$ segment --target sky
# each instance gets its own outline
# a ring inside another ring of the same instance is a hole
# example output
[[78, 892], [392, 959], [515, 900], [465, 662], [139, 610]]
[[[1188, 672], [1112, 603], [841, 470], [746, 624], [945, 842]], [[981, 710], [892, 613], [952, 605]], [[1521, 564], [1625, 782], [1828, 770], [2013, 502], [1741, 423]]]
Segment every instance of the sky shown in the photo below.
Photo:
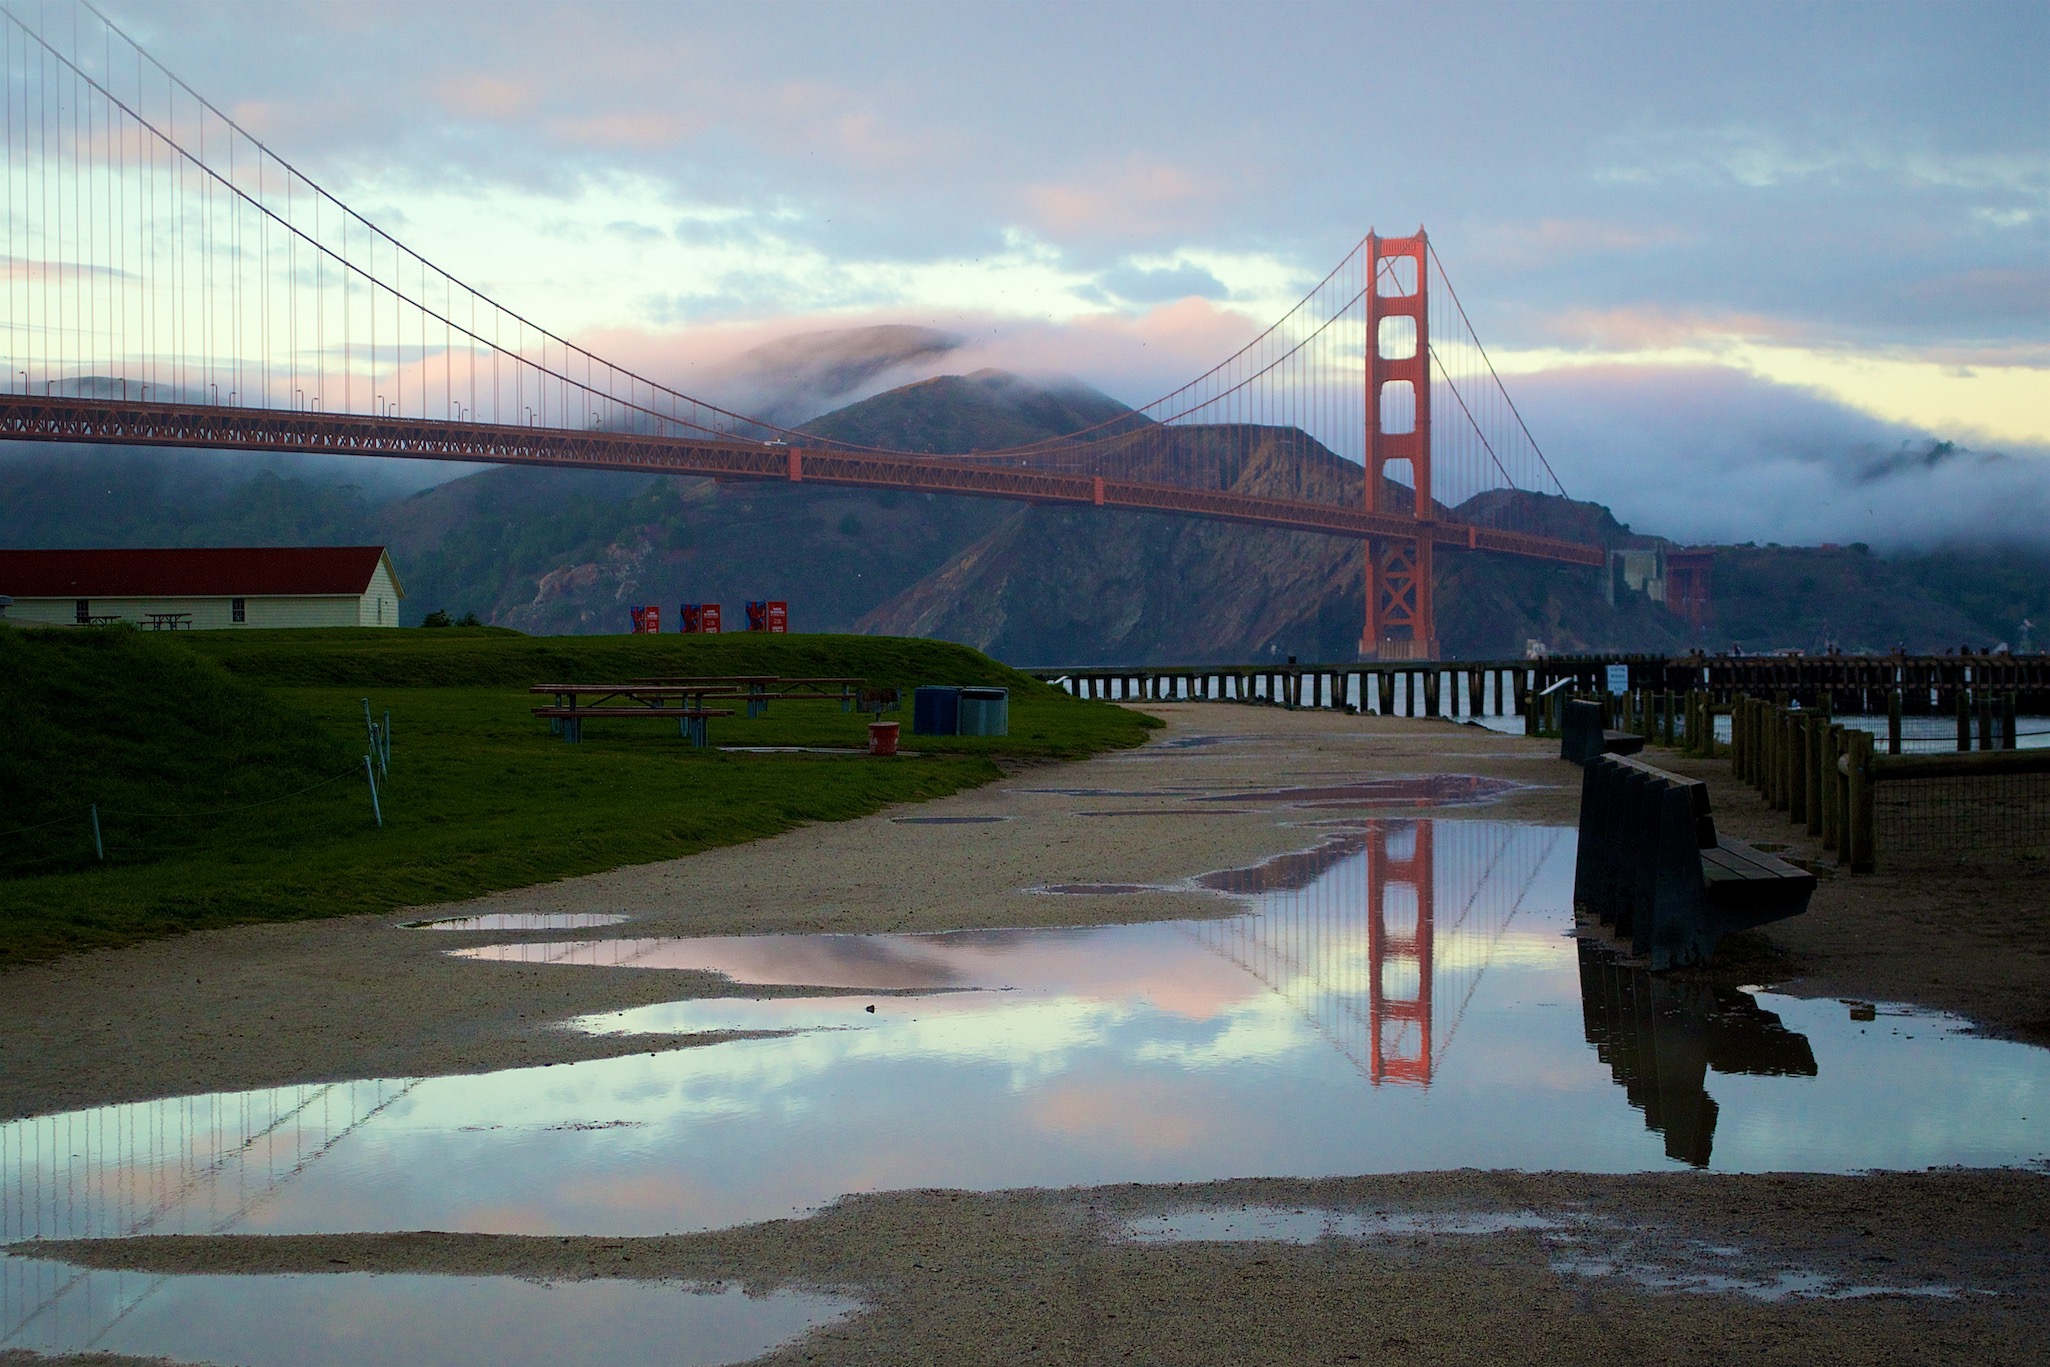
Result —
[[886, 322], [940, 328], [966, 340], [930, 367], [1069, 374], [1139, 405], [1201, 372], [1277, 316], [1366, 234], [1428, 230], [1478, 330], [1569, 493], [1605, 502], [1637, 529], [1693, 541], [2050, 542], [2050, 7], [2039, 4], [802, 4], [238, 3], [108, 0], [107, 12], [157, 57], [365, 216], [502, 302], [688, 391], [745, 348], [792, 333]]

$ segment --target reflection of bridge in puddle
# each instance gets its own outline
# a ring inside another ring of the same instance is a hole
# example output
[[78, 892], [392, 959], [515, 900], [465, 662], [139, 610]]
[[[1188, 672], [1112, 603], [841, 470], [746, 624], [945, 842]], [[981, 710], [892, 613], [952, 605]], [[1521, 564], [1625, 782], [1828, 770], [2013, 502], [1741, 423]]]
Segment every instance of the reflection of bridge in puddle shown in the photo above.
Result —
[[[294, 1178], [417, 1086], [417, 1080], [369, 1080], [156, 1100], [28, 1119], [0, 1125], [0, 1246], [24, 1240], [216, 1233], [235, 1228]], [[80, 1344], [96, 1343], [165, 1284], [164, 1277], [121, 1277], [116, 1304], [105, 1304], [106, 1278], [51, 1262], [0, 1256], [0, 1302], [9, 1312], [0, 1324], [0, 1350], [34, 1330], [40, 1340], [67, 1337], [59, 1331], [71, 1320], [95, 1326]]]
[[1297, 1010], [1371, 1081], [1429, 1085], [1499, 944], [1563, 836], [1558, 828], [1421, 820], [1369, 820], [1343, 832], [1316, 849], [1278, 857], [1260, 865], [1205, 876], [1204, 887], [1258, 897], [1259, 916], [1189, 924], [1191, 937], [1248, 971]]
[[[1568, 832], [1561, 828], [1455, 821], [1369, 819], [1339, 822], [1321, 844], [1255, 865], [1203, 875], [1195, 886], [1253, 900], [1254, 914], [1172, 924], [1190, 939], [1243, 970], [1294, 1008], [1370, 1081], [1429, 1085], [1500, 942]], [[738, 983], [895, 991], [949, 988], [1015, 988], [1056, 991], [1072, 984], [1033, 947], [1059, 938], [1057, 931], [978, 931], [916, 935], [846, 935], [620, 939], [489, 945], [455, 951], [458, 956], [488, 960], [720, 973]], [[1146, 885], [1078, 884], [1040, 888], [1044, 892], [1110, 895], [1164, 890]]]

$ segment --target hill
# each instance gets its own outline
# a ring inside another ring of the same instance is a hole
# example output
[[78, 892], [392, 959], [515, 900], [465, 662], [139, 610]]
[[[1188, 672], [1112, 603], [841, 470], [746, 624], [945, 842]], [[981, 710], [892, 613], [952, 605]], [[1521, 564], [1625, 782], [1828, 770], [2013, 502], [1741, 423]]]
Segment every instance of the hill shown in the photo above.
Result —
[[[10, 740], [0, 751], [0, 808], [10, 832], [0, 874], [16, 877], [105, 861], [120, 864], [157, 856], [163, 849], [241, 836], [261, 840], [275, 829], [268, 806], [354, 773], [362, 754], [320, 728], [312, 718], [171, 639], [126, 630], [73, 632], [0, 628], [0, 705], [10, 720]], [[89, 813], [96, 806], [101, 838], [96, 852]]]

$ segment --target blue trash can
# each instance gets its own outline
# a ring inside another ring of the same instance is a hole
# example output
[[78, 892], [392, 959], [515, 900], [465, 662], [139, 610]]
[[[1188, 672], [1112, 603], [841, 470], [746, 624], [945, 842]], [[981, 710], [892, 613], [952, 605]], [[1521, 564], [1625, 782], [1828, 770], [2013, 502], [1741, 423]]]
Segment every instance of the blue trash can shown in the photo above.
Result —
[[960, 708], [962, 691], [959, 687], [941, 686], [921, 686], [914, 691], [914, 704], [913, 731], [915, 735], [955, 735], [959, 733]]
[[1000, 687], [965, 687], [960, 690], [958, 735], [1006, 736], [1008, 732], [1008, 690]]

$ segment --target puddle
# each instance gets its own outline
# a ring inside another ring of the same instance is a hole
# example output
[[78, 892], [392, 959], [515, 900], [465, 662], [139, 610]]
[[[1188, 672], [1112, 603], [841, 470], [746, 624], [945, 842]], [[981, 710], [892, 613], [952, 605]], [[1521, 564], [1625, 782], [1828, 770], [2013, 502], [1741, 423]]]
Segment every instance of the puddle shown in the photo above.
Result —
[[402, 928], [456, 931], [525, 931], [597, 928], [622, 923], [630, 918], [623, 915], [591, 913], [493, 913], [481, 915], [404, 923]]
[[1138, 789], [1081, 788], [1041, 788], [1018, 790], [1024, 793], [1092, 798], [1175, 798], [1194, 803], [1244, 803], [1301, 808], [1333, 808], [1403, 810], [1487, 804], [1528, 785], [1504, 779], [1462, 774], [1425, 774], [1315, 786], [1294, 786], [1227, 791], [1206, 787]]
[[1548, 1231], [1564, 1227], [1560, 1220], [1530, 1212], [1473, 1211], [1453, 1212], [1379, 1212], [1371, 1214], [1315, 1208], [1248, 1207], [1194, 1207], [1124, 1221], [1112, 1236], [1140, 1243], [1239, 1242], [1263, 1241], [1307, 1245], [1323, 1239], [1363, 1241], [1424, 1236], [1482, 1236], [1514, 1231]]
[[1110, 1227], [1110, 1238], [1144, 1244], [1231, 1243], [1279, 1243], [1304, 1246], [1327, 1240], [1361, 1243], [1401, 1240], [1486, 1237], [1508, 1233], [1533, 1233], [1549, 1249], [1548, 1266], [1561, 1276], [1624, 1279], [1646, 1290], [1686, 1294], [1733, 1294], [1768, 1302], [1804, 1299], [1851, 1299], [1882, 1295], [1954, 1298], [1962, 1289], [1945, 1284], [1897, 1285], [1869, 1284], [1810, 1268], [1770, 1266], [1750, 1250], [1683, 1237], [1664, 1229], [1624, 1227], [1611, 1220], [1575, 1213], [1551, 1215], [1530, 1211], [1475, 1210], [1358, 1212], [1327, 1208], [1247, 1205], [1235, 1207], [1195, 1206], [1126, 1219]]
[[894, 824], [926, 825], [947, 825], [992, 824], [1011, 820], [1011, 817], [1002, 815], [986, 815], [984, 816], [945, 816], [901, 817], [892, 819]]
[[270, 1367], [357, 1367], [366, 1363], [447, 1364], [689, 1364], [701, 1367], [752, 1360], [860, 1307], [846, 1298], [783, 1290], [748, 1296], [737, 1287], [701, 1288], [677, 1283], [598, 1280], [545, 1283], [512, 1278], [405, 1274], [165, 1275], [77, 1269], [51, 1260], [0, 1257], [0, 1348], [55, 1354], [89, 1351]]
[[1299, 807], [1357, 807], [1391, 809], [1427, 808], [1485, 804], [1527, 785], [1508, 780], [1463, 774], [1430, 774], [1318, 786], [1287, 787], [1211, 795], [1192, 799], [1205, 802], [1238, 802], [1261, 801]]
[[1036, 893], [1063, 895], [1126, 895], [1165, 890], [1154, 885], [1077, 883], [1045, 885], [1029, 889]]
[[[1618, 1277], [1648, 1291], [1685, 1294], [1732, 1294], [1767, 1302], [1814, 1299], [1842, 1300], [1884, 1296], [1908, 1296], [1947, 1299], [1963, 1294], [1962, 1288], [1949, 1285], [1890, 1285], [1858, 1283], [1847, 1278], [1810, 1269], [1762, 1269], [1750, 1272], [1711, 1271], [1699, 1266], [1674, 1265], [1674, 1260], [1642, 1261], [1602, 1254], [1553, 1257], [1549, 1267], [1560, 1275], [1587, 1277]], [[1703, 1262], [1728, 1262], [1730, 1250], [1700, 1248], [1696, 1250]]]
[[574, 1026], [595, 1033], [791, 1032], [701, 1046], [479, 1075], [376, 1080], [166, 1099], [0, 1124], [0, 1241], [145, 1233], [438, 1231], [661, 1235], [811, 1212], [847, 1193], [914, 1188], [995, 1189], [1458, 1169], [1820, 1171], [2032, 1164], [2050, 1158], [2050, 1052], [1969, 1034], [1959, 1019], [1889, 1007], [1861, 1023], [1841, 1003], [1662, 983], [1580, 950], [1570, 911], [1574, 832], [1494, 822], [1362, 819], [1249, 878], [1240, 913], [1206, 920], [935, 935], [791, 936], [524, 943], [454, 954], [721, 972], [738, 984], [823, 985], [835, 995], [754, 999], [748, 990], [590, 1017]]
[[1137, 816], [1154, 817], [1208, 817], [1250, 815], [1257, 814], [1250, 809], [1230, 808], [1193, 809], [1189, 808], [1173, 809], [1142, 809], [1086, 810], [1075, 814], [1085, 817], [1133, 817]]

